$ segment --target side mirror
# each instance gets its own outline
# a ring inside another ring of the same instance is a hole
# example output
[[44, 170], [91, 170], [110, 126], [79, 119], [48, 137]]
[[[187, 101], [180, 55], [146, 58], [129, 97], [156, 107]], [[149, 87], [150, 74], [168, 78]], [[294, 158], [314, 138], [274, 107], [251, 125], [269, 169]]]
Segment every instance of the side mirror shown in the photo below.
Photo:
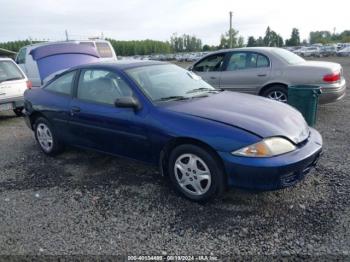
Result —
[[189, 66], [191, 67], [188, 67], [188, 71], [193, 71], [193, 66]]
[[116, 99], [115, 104], [116, 107], [125, 108], [132, 108], [136, 110], [137, 110], [141, 109], [141, 105], [140, 103], [135, 97], [131, 96], [127, 96], [125, 97], [121, 97]]

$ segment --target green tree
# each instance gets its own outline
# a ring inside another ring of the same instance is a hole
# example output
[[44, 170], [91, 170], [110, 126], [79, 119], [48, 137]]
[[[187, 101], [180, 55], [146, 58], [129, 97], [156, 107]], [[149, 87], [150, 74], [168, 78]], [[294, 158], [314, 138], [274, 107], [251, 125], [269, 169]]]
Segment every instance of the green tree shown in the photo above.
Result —
[[202, 49], [202, 43], [201, 39], [197, 38], [197, 37], [186, 34], [181, 35], [183, 36], [178, 36], [175, 32], [171, 37], [170, 39], [170, 43], [171, 47], [174, 52], [188, 52], [201, 51]]
[[265, 35], [263, 39], [263, 42], [264, 46], [272, 46], [279, 47], [283, 46], [283, 38], [278, 34], [275, 31], [271, 30], [269, 26], [268, 26], [266, 30]]
[[247, 47], [253, 47], [257, 46], [257, 42], [253, 36], [251, 36], [248, 38]]
[[[239, 39], [238, 35], [239, 31], [233, 29], [221, 35], [220, 43], [219, 48], [221, 49], [225, 48], [229, 48], [230, 46], [230, 33], [232, 37], [232, 47], [239, 47]], [[243, 40], [244, 42], [244, 39]]]
[[238, 38], [237, 45], [239, 47], [243, 47], [244, 45], [244, 37], [243, 36], [239, 36]]
[[344, 31], [339, 35], [339, 39], [341, 43], [342, 42], [345, 43], [350, 42], [350, 30], [346, 30]]
[[286, 40], [286, 46], [299, 46], [300, 44], [300, 37], [299, 30], [296, 28], [294, 28], [292, 29], [291, 38]]
[[117, 54], [118, 55], [124, 56], [141, 55], [145, 55], [159, 53], [170, 53], [171, 51], [171, 47], [169, 42], [165, 42], [152, 40], [146, 39], [148, 40], [126, 41], [122, 41], [111, 39], [106, 39], [111, 42], [112, 46]]
[[310, 42], [311, 44], [318, 43], [326, 44], [332, 42], [331, 37], [332, 39], [332, 33], [331, 35], [330, 31], [313, 31], [309, 33], [310, 38]]
[[206, 45], [203, 45], [202, 51], [206, 52], [207, 51], [211, 51], [211, 47], [209, 45], [205, 44]]
[[256, 46], [264, 46], [264, 41], [262, 37], [261, 36], [257, 39], [256, 44]]

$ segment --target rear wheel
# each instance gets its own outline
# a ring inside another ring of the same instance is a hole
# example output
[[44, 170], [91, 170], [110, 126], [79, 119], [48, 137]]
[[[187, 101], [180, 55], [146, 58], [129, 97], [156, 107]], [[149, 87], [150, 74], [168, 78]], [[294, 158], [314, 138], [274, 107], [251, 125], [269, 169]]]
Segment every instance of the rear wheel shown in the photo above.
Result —
[[177, 147], [170, 153], [168, 171], [171, 181], [177, 192], [191, 200], [199, 202], [203, 202], [212, 198], [216, 195], [220, 195], [224, 192], [226, 184], [223, 170], [220, 164], [212, 153], [205, 150], [198, 146], [187, 144], [185, 145], [181, 145]]
[[19, 107], [17, 108], [16, 108], [12, 111], [17, 115], [15, 116], [19, 117], [23, 116], [22, 110], [23, 112], [23, 107]]
[[281, 85], [273, 85], [265, 90], [262, 94], [264, 96], [272, 100], [273, 100], [285, 103], [287, 102], [288, 96], [287, 88], [285, 86]]
[[35, 134], [35, 137], [41, 149], [45, 154], [53, 156], [63, 151], [63, 145], [58, 139], [56, 135], [56, 133], [54, 129], [47, 119], [40, 117], [35, 121], [35, 126], [34, 130]]

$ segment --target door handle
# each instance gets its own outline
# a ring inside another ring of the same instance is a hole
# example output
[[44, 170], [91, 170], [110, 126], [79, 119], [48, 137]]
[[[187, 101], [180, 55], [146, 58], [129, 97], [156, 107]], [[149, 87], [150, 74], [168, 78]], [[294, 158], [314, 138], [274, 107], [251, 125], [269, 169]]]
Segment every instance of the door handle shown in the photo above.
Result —
[[71, 115], [75, 115], [73, 114], [78, 113], [82, 110], [78, 107], [75, 106], [71, 107]]
[[212, 76], [211, 75], [210, 79], [216, 79], [216, 77]]
[[265, 77], [267, 75], [265, 74], [259, 74], [256, 76], [261, 77]]

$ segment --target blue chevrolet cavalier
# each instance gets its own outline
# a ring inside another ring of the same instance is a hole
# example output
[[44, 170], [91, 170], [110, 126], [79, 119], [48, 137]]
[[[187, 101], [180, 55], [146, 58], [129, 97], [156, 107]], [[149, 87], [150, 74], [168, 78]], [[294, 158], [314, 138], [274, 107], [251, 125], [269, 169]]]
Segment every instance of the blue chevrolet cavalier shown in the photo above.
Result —
[[134, 159], [159, 166], [162, 174], [168, 177], [177, 191], [184, 196], [195, 201], [204, 201], [223, 193], [228, 186], [261, 190], [271, 190], [291, 186], [304, 177], [317, 162], [322, 149], [322, 138], [316, 130], [308, 126], [300, 113], [288, 105], [261, 97], [215, 89], [196, 75], [173, 64], [157, 62], [125, 62], [109, 64], [91, 64], [72, 68], [56, 76], [42, 88], [33, 89], [25, 91], [25, 112], [27, 125], [33, 130], [38, 144], [44, 153], [52, 156], [61, 152], [66, 144]]

